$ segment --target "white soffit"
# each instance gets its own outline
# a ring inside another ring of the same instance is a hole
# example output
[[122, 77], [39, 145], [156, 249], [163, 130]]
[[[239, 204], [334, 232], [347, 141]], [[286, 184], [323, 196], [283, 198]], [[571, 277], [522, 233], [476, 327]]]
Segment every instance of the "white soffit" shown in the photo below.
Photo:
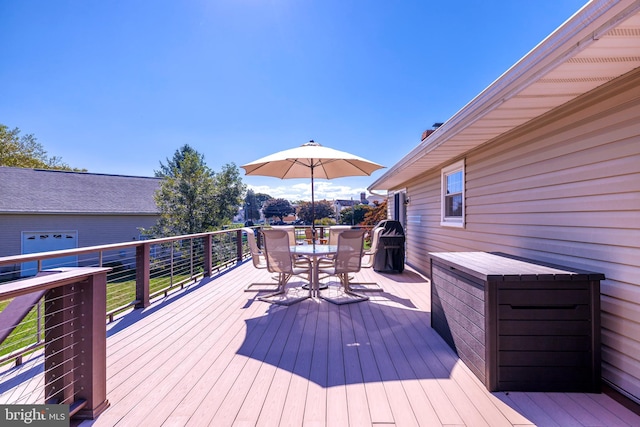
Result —
[[368, 190], [387, 190], [401, 186], [411, 179], [507, 132], [567, 102], [640, 66], [640, 0], [602, 0], [589, 3], [433, 133], [371, 185]]

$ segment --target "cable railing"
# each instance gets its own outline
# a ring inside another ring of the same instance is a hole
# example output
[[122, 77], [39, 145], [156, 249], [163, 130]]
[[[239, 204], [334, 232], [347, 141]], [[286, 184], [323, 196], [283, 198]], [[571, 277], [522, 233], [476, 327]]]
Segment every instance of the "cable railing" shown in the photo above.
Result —
[[[0, 257], [0, 404], [62, 403], [70, 405], [70, 415], [80, 418], [93, 418], [108, 406], [106, 395], [106, 324], [132, 310], [147, 307], [153, 302], [161, 300], [171, 293], [237, 264], [250, 256], [247, 241], [241, 229], [228, 230], [40, 253]], [[304, 227], [297, 227], [296, 237], [302, 242], [305, 237]]]
[[[80, 418], [93, 418], [109, 404], [101, 391], [106, 383], [106, 323], [132, 309], [146, 307], [172, 292], [238, 263], [248, 256], [248, 246], [240, 228], [213, 232], [15, 256], [0, 258], [0, 371], [0, 404], [53, 403], [70, 404], [70, 414]], [[104, 288], [96, 288], [97, 276], [104, 277]], [[89, 372], [85, 372], [88, 360], [91, 367]], [[89, 302], [85, 294], [94, 295]], [[93, 323], [87, 321], [87, 316], [93, 317]]]
[[[106, 288], [108, 267], [62, 267], [55, 271], [51, 270], [43, 271], [32, 277], [5, 283], [0, 286], [0, 301], [9, 301], [0, 314], [1, 331], [4, 336], [3, 345], [13, 342], [15, 346], [14, 333], [21, 340], [25, 331], [34, 320], [29, 317], [34, 310], [45, 313], [34, 321], [40, 326], [36, 331], [37, 337], [35, 344], [28, 345], [29, 351], [19, 350], [22, 364], [14, 366], [7, 363], [0, 370], [0, 404], [26, 404], [30, 403], [63, 404], [69, 405], [69, 413], [80, 418], [93, 418], [108, 406], [106, 395]], [[27, 332], [25, 336], [30, 336], [33, 332]]]

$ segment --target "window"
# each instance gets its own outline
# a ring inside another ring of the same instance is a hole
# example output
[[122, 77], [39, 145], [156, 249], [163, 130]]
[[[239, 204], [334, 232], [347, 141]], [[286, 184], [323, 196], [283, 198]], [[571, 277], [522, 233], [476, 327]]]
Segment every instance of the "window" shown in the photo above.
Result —
[[442, 208], [441, 225], [445, 226], [464, 227], [464, 219], [465, 209], [464, 202], [465, 198], [464, 193], [465, 176], [464, 171], [464, 161], [460, 161], [448, 167], [442, 169], [441, 179], [442, 183], [442, 191], [441, 204]]

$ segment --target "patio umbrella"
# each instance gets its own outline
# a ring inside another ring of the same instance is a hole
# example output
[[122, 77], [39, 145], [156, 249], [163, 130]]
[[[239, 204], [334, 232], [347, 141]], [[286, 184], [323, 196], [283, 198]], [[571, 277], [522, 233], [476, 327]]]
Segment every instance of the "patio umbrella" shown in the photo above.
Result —
[[315, 235], [314, 221], [315, 219], [314, 178], [329, 179], [352, 176], [370, 176], [375, 170], [385, 167], [352, 154], [326, 147], [312, 140], [298, 147], [278, 152], [242, 166], [247, 175], [278, 177], [282, 179], [305, 178], [311, 178], [312, 226]]

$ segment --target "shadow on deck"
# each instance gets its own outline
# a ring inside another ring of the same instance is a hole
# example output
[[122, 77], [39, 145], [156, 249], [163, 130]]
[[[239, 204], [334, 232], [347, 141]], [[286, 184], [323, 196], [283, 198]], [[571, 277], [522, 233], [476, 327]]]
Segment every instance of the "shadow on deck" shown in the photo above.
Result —
[[[396, 425], [458, 425], [481, 426], [546, 425], [640, 425], [640, 418], [605, 394], [565, 393], [489, 393], [430, 326], [429, 281], [409, 268], [402, 274], [380, 274], [368, 269], [358, 274], [355, 280], [380, 283], [385, 291], [372, 293], [369, 301], [339, 306], [320, 300], [309, 299], [289, 307], [276, 306], [257, 300], [257, 294], [242, 291], [248, 283], [269, 281], [269, 274], [245, 262], [224, 274], [198, 282], [143, 309], [127, 313], [108, 326], [107, 353], [107, 395], [111, 406], [94, 421], [85, 421], [81, 425], [109, 426], [118, 425], [173, 426], [292, 425], [353, 426], [381, 424]], [[35, 365], [16, 370], [12, 379], [6, 373], [0, 383], [3, 395], [16, 391], [15, 381], [25, 382], [30, 374], [40, 375]]]

